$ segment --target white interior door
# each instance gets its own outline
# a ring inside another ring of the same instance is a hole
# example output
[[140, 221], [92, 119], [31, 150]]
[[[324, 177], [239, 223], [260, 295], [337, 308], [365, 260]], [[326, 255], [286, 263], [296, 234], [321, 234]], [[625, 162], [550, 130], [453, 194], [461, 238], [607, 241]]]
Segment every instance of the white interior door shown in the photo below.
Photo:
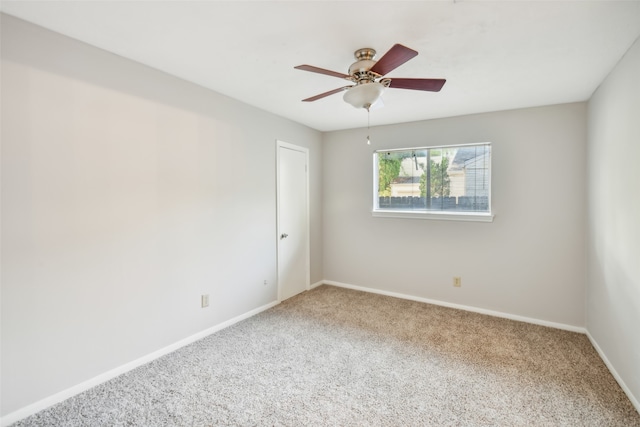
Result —
[[308, 196], [308, 149], [278, 141], [277, 146], [277, 202], [278, 210], [277, 214], [278, 264], [278, 300], [284, 300], [308, 289], [310, 284], [309, 249], [309, 219]]

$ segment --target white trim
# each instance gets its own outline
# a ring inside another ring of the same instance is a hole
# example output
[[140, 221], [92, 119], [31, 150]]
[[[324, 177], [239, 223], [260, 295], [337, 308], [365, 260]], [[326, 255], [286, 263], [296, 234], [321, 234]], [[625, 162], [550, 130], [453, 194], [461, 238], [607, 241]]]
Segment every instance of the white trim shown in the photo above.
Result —
[[325, 284], [325, 282], [321, 280], [321, 281], [316, 282], [310, 285], [310, 290], [320, 286], [324, 284]]
[[416, 219], [439, 220], [461, 221], [478, 222], [493, 222], [494, 215], [490, 213], [473, 213], [463, 212], [455, 213], [451, 212], [419, 211], [384, 210], [372, 210], [372, 217], [403, 218]]
[[0, 419], [0, 426], [5, 427], [54, 405], [72, 397], [134, 369], [159, 358], [175, 351], [194, 342], [262, 312], [275, 306], [279, 303], [275, 301], [228, 320], [190, 336], [158, 350], [115, 368], [83, 382], [48, 397], [24, 407], [6, 415]]
[[617, 372], [611, 362], [609, 361], [604, 352], [590, 333], [587, 328], [586, 334], [591, 343], [599, 355], [614, 378], [618, 383], [637, 411], [640, 413], [640, 401], [633, 394], [629, 388], [625, 383], [622, 378]]
[[295, 151], [302, 152], [305, 156], [306, 188], [306, 231], [307, 235], [305, 249], [306, 274], [305, 281], [305, 290], [310, 290], [310, 242], [311, 238], [310, 225], [310, 192], [309, 149], [305, 147], [295, 145], [280, 140], [276, 140], [276, 264], [277, 295], [278, 302], [282, 302], [282, 293], [279, 272], [279, 254], [280, 248], [279, 244], [280, 240], [279, 237], [281, 233], [280, 228], [280, 148], [283, 148]]
[[532, 318], [491, 310], [441, 301], [393, 292], [364, 287], [328, 280], [324, 280], [323, 283], [329, 285], [366, 292], [378, 294], [403, 299], [426, 303], [478, 313], [522, 322], [544, 326], [574, 332], [585, 334], [587, 329], [580, 327]]
[[285, 142], [281, 140], [276, 140], [277, 146], [289, 149], [296, 151], [307, 152], [308, 154], [308, 148], [289, 143]]

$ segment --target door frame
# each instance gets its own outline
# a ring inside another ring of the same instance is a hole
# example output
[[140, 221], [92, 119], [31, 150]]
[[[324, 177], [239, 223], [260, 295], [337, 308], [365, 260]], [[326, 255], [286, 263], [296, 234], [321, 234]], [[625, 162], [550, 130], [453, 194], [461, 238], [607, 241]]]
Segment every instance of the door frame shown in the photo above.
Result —
[[280, 228], [280, 211], [281, 213], [280, 202], [281, 193], [280, 186], [280, 149], [288, 149], [304, 153], [306, 169], [305, 177], [306, 183], [305, 187], [306, 195], [306, 201], [305, 205], [306, 209], [305, 228], [306, 237], [305, 254], [305, 290], [310, 290], [310, 199], [309, 188], [310, 190], [309, 179], [309, 149], [305, 147], [295, 145], [280, 140], [276, 140], [276, 237], [276, 269], [277, 291], [277, 298], [278, 302], [282, 302], [282, 284], [280, 280], [280, 237], [281, 232]]

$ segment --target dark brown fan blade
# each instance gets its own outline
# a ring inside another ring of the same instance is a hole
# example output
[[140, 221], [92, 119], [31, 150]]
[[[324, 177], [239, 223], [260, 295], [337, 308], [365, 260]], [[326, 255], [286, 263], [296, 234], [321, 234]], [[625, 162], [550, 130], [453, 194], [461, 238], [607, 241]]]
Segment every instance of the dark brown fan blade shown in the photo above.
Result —
[[370, 70], [371, 71], [380, 75], [383, 76], [419, 54], [418, 52], [399, 44], [395, 44], [391, 49], [384, 54]]
[[323, 74], [340, 78], [350, 79], [349, 75], [324, 69], [318, 67], [307, 65], [301, 65], [294, 67], [296, 69], [313, 72]]
[[331, 95], [345, 90], [352, 86], [347, 86], [339, 88], [305, 99], [301, 100], [304, 102], [312, 102], [317, 100]]
[[403, 78], [392, 78], [389, 87], [394, 88], [407, 89], [437, 92], [441, 90], [446, 81], [445, 79], [425, 79]]

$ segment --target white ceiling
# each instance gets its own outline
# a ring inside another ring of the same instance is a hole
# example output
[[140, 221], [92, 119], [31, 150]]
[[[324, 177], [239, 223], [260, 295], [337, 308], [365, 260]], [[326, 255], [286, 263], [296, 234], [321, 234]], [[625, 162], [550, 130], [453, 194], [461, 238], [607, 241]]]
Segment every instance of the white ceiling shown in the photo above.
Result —
[[2, 1], [0, 7], [4, 12], [201, 85], [249, 104], [323, 131], [367, 126], [366, 111], [353, 108], [342, 100], [341, 93], [310, 103], [302, 103], [301, 99], [349, 84], [338, 78], [296, 70], [294, 66], [306, 63], [346, 74], [356, 48], [370, 47], [378, 50], [378, 58], [397, 42], [418, 51], [419, 55], [390, 73], [387, 77], [428, 78], [446, 78], [447, 82], [440, 93], [390, 89], [383, 95], [384, 107], [371, 112], [371, 125], [378, 125], [483, 112], [587, 100], [608, 73], [640, 34], [640, 1], [361, 1], [50, 1]]

